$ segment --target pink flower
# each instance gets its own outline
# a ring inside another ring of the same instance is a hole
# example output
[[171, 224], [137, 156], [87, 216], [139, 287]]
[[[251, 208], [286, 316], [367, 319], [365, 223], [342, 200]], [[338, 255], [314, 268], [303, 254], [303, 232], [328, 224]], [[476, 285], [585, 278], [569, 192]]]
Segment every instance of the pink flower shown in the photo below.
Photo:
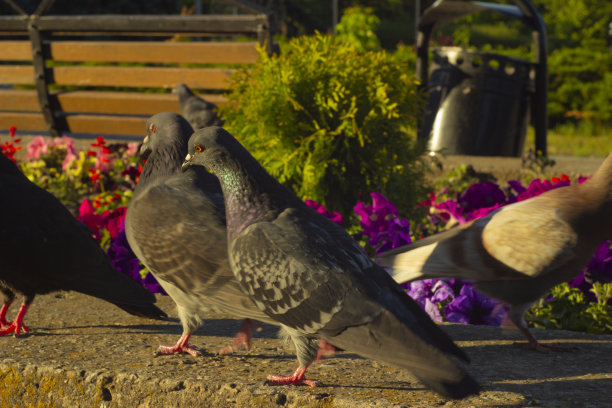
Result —
[[138, 154], [139, 150], [139, 143], [137, 142], [130, 142], [129, 141], [128, 146], [126, 153], [127, 156], [134, 156]]
[[118, 207], [112, 211], [107, 210], [102, 214], [102, 218], [104, 223], [104, 227], [109, 231], [111, 238], [115, 238], [126, 228], [124, 223], [127, 210], [127, 207]]
[[92, 230], [94, 238], [98, 241], [101, 237], [99, 233], [103, 223], [102, 216], [95, 213], [94, 207], [88, 199], [84, 199], [81, 203], [79, 210], [79, 215], [77, 218], [84, 224]]
[[27, 151], [26, 155], [26, 159], [30, 160], [35, 159], [35, 160], [39, 159], [40, 155], [47, 153], [47, 148], [48, 150], [47, 144], [42, 136], [35, 136], [32, 140], [26, 147]]

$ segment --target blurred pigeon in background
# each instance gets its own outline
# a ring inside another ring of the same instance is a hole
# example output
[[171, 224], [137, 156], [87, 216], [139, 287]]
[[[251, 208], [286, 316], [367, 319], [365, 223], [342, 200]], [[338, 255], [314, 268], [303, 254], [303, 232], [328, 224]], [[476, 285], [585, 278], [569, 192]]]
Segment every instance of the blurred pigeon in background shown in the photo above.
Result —
[[376, 261], [388, 270], [396, 281], [402, 283], [423, 278], [448, 277], [472, 281], [476, 289], [511, 306], [508, 317], [524, 334], [529, 341], [526, 345], [539, 351], [557, 350], [565, 351], [570, 349], [550, 344], [539, 343], [530, 332], [524, 319], [524, 314], [532, 304], [554, 286], [575, 277], [589, 261], [596, 249], [603, 241], [612, 237], [612, 153], [592, 177], [582, 184], [557, 188], [526, 200], [505, 206], [484, 217], [393, 250], [378, 255]]
[[[53, 195], [29, 181], [12, 161], [0, 153], [0, 213], [2, 217], [0, 224], [0, 290], [4, 295], [4, 303], [0, 311], [0, 336], [13, 333], [17, 336], [30, 330], [23, 323], [24, 316], [36, 295], [62, 290], [79, 292], [105, 300], [134, 315], [156, 319], [162, 319], [168, 316], [154, 305], [156, 298], [139, 284], [116, 270], [88, 228], [74, 217]], [[6, 314], [15, 297], [15, 293], [23, 295], [24, 300], [13, 323], [6, 321]]]
[[[133, 251], [177, 304], [178, 312], [184, 332], [175, 346], [160, 346], [157, 354], [171, 354], [183, 352], [198, 356], [199, 352], [188, 343], [189, 337], [202, 323], [207, 314], [213, 311], [229, 313], [235, 316], [273, 322], [255, 306], [241, 290], [230, 268], [228, 261], [224, 202], [218, 179], [203, 168], [194, 168], [187, 172], [181, 172], [181, 164], [187, 152], [187, 142], [193, 130], [182, 116], [172, 113], [158, 113], [147, 121], [147, 133], [140, 151], [148, 156], [126, 214], [126, 236]], [[226, 352], [243, 346], [250, 348], [251, 321], [247, 319], [231, 347], [222, 351]]]
[[189, 151], [182, 168], [191, 169], [195, 165], [203, 165], [216, 174], [221, 183], [225, 200], [228, 230], [230, 263], [237, 278], [245, 291], [261, 310], [280, 323], [295, 345], [299, 366], [291, 377], [268, 376], [269, 384], [316, 384], [305, 378], [305, 372], [317, 355], [317, 342], [320, 337], [336, 347], [409, 370], [426, 385], [447, 397], [460, 398], [479, 392], [480, 387], [451, 357], [468, 361], [468, 357], [391, 278], [384, 270], [370, 260], [361, 247], [339, 226], [309, 207], [267, 173], [236, 139], [222, 128], [212, 127], [196, 131], [189, 141]]
[[217, 106], [210, 102], [206, 101], [200, 97], [196, 96], [187, 85], [183, 83], [180, 83], [175, 86], [174, 91], [178, 96], [182, 116], [187, 120], [194, 130], [197, 130], [205, 127], [214, 126], [223, 126], [224, 122], [217, 114]]

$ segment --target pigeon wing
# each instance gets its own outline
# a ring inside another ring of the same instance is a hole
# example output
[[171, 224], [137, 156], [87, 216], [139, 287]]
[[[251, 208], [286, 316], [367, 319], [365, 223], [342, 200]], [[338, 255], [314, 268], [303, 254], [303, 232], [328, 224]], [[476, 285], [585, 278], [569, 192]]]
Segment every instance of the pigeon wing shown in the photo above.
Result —
[[224, 207], [221, 194], [208, 194], [195, 186], [202, 183], [194, 173], [189, 183], [183, 175], [179, 174], [157, 183], [153, 183], [136, 196], [130, 206], [126, 227], [130, 243], [135, 253], [160, 281], [166, 281], [187, 293], [200, 297], [205, 303], [222, 308], [225, 311], [240, 317], [249, 317], [260, 320], [269, 320], [241, 291], [229, 266], [227, 252], [227, 242]]
[[502, 264], [510, 266], [525, 276], [531, 278], [546, 274], [571, 261], [575, 258], [574, 248], [577, 243], [577, 235], [575, 231], [562, 217], [559, 209], [551, 207], [547, 200], [542, 200], [537, 197], [502, 208], [493, 215], [482, 231], [482, 239], [483, 245], [487, 252]]

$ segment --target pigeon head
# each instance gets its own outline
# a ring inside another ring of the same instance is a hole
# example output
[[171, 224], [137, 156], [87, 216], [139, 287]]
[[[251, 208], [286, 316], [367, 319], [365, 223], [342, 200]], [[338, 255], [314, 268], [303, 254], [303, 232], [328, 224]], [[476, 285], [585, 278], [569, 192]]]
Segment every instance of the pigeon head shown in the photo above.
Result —
[[220, 127], [208, 127], [199, 130], [194, 133], [190, 139], [188, 145], [188, 153], [182, 167], [184, 170], [193, 165], [198, 165], [203, 166], [218, 175], [219, 172], [231, 162], [241, 162], [254, 160], [252, 157], [232, 135], [224, 129]]
[[147, 122], [146, 127], [146, 135], [143, 141], [140, 149], [140, 153], [143, 158], [147, 158], [151, 153], [165, 146], [185, 146], [188, 139], [193, 132], [193, 130], [189, 124], [182, 116], [175, 113], [166, 112], [153, 115]]
[[193, 92], [191, 90], [186, 84], [182, 83], [177, 83], [173, 89], [172, 93], [177, 94], [179, 98], [179, 101], [182, 102], [186, 101], [189, 97], [194, 96]]

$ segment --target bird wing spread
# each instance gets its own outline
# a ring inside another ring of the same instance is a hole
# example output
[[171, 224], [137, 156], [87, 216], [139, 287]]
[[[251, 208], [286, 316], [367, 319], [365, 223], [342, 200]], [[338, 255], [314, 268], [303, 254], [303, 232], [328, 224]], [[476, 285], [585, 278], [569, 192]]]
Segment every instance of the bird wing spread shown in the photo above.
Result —
[[529, 277], [534, 277], [545, 274], [572, 260], [575, 254], [573, 249], [577, 242], [577, 235], [571, 226], [562, 218], [559, 209], [551, 208], [548, 202], [542, 204], [540, 200], [532, 199], [504, 207], [494, 214], [484, 228], [482, 234], [483, 245], [489, 254], [502, 263]]

